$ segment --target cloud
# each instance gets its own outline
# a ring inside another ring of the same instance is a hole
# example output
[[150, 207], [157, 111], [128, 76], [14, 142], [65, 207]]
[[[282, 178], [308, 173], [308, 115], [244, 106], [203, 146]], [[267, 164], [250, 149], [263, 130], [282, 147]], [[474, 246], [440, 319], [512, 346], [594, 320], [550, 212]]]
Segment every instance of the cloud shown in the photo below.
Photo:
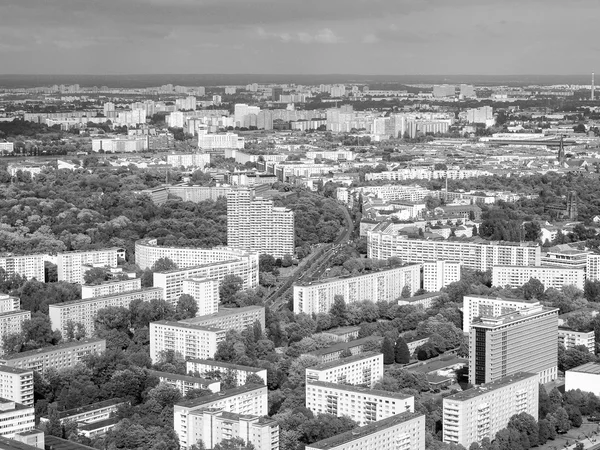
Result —
[[341, 37], [337, 36], [331, 29], [327, 28], [319, 30], [314, 33], [310, 33], [303, 31], [291, 33], [287, 32], [269, 32], [260, 26], [257, 30], [257, 35], [262, 39], [270, 39], [278, 41], [285, 44], [289, 43], [310, 44], [318, 43], [321, 44], [337, 44], [345, 42]]
[[374, 44], [382, 42], [410, 43], [413, 44], [428, 43], [441, 38], [443, 33], [422, 33], [418, 33], [405, 28], [401, 28], [395, 24], [391, 24], [385, 27], [381, 27], [377, 30], [363, 36], [362, 42], [366, 44]]

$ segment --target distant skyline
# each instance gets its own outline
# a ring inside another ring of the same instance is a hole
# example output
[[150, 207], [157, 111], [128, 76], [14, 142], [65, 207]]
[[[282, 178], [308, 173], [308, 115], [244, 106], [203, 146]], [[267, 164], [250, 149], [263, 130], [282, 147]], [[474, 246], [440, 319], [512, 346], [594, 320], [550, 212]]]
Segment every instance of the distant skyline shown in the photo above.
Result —
[[600, 71], [600, 46], [595, 39], [600, 3], [596, 0], [530, 0], [526, 1], [454, 0], [181, 0], [105, 0], [101, 2], [70, 0], [0, 0], [0, 74], [213, 74], [217, 73], [330, 74], [334, 73], [396, 75], [439, 74], [519, 75], [524, 74], [581, 74]]

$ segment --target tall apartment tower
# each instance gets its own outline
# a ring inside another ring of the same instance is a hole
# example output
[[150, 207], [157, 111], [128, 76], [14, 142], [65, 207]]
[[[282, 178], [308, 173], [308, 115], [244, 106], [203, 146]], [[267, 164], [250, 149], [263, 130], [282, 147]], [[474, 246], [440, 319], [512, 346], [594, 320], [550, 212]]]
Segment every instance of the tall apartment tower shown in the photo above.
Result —
[[285, 208], [273, 206], [272, 200], [256, 196], [254, 189], [246, 188], [239, 188], [231, 191], [227, 196], [227, 237], [229, 246], [263, 254], [269, 254], [276, 258], [282, 258], [286, 255], [292, 256], [294, 252], [294, 216], [292, 211]]
[[474, 385], [479, 385], [492, 382], [519, 372], [539, 373], [540, 383], [546, 383], [557, 378], [558, 336], [558, 309], [535, 305], [528, 308], [524, 308], [507, 314], [495, 317], [484, 317], [472, 322], [469, 337], [469, 382]]
[[570, 220], [576, 220], [578, 215], [578, 194], [574, 191], [570, 191], [567, 195], [567, 205], [566, 214]]
[[595, 87], [594, 76], [595, 76], [594, 72], [592, 72], [592, 76], [591, 91], [591, 101], [594, 101], [595, 93]]

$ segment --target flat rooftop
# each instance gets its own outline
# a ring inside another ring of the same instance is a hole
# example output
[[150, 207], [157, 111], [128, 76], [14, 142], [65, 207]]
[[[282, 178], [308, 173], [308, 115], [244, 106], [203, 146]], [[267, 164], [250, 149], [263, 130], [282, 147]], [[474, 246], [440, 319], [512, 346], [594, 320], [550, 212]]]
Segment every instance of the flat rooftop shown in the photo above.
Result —
[[448, 359], [442, 360], [438, 360], [430, 362], [414, 367], [407, 368], [408, 371], [422, 373], [426, 374], [435, 371], [459, 364], [468, 364], [468, 359], [453, 357]]
[[264, 311], [266, 309], [262, 306], [251, 306], [236, 308], [228, 308], [220, 307], [218, 312], [208, 315], [199, 316], [187, 319], [181, 321], [179, 322], [193, 324], [199, 322], [216, 318], [220, 318], [237, 315], [248, 313]]
[[204, 378], [187, 375], [177, 374], [167, 372], [163, 372], [154, 370], [148, 370], [148, 374], [156, 376], [160, 378], [166, 378], [185, 381], [199, 384], [206, 385], [218, 382], [218, 380], [212, 380]]
[[221, 392], [213, 394], [190, 400], [186, 400], [178, 403], [175, 405], [188, 408], [195, 408], [202, 405], [214, 402], [221, 399], [238, 395], [261, 389], [266, 389], [266, 386], [257, 384], [250, 384], [231, 389]]
[[364, 270], [366, 271], [355, 276], [349, 275], [334, 277], [330, 278], [326, 278], [322, 280], [308, 281], [299, 282], [294, 284], [294, 286], [299, 286], [304, 287], [312, 285], [322, 285], [342, 280], [347, 280], [359, 278], [368, 276], [374, 274], [388, 272], [395, 270], [409, 267], [420, 266], [420, 264], [411, 263], [407, 263], [394, 267], [376, 269]]
[[335, 361], [325, 363], [312, 367], [307, 368], [313, 370], [327, 370], [335, 367], [340, 366], [362, 360], [371, 358], [375, 356], [382, 355], [382, 353], [372, 351], [374, 352], [366, 352], [359, 355], [355, 355]]
[[225, 330], [216, 327], [197, 325], [198, 324], [193, 324], [177, 321], [162, 320], [160, 321], [151, 322], [150, 325], [155, 324], [171, 326], [181, 328], [205, 331], [218, 332], [222, 331], [225, 332]]
[[356, 428], [350, 431], [317, 442], [306, 446], [308, 448], [312, 448], [324, 450], [334, 448], [365, 437], [410, 420], [421, 417], [425, 418], [424, 415], [416, 413], [404, 412], [370, 424], [362, 427]]
[[0, 436], [0, 449], [5, 450], [39, 450], [39, 448], [34, 446], [23, 443], [15, 440]]
[[519, 372], [492, 382], [484, 384], [446, 397], [447, 400], [463, 401], [471, 399], [492, 391], [503, 388], [517, 382], [525, 380], [532, 377], [538, 377], [536, 373]]
[[83, 340], [70, 342], [28, 351], [19, 353], [14, 353], [0, 356], [0, 361], [15, 360], [29, 357], [46, 353], [50, 353], [56, 351], [73, 348], [82, 347], [103, 342], [106, 344], [105, 339], [93, 338]]
[[255, 373], [266, 369], [248, 366], [239, 365], [235, 364], [218, 361], [209, 360], [201, 359], [190, 359], [189, 362], [208, 365], [216, 367], [219, 367], [227, 369], [233, 369], [242, 371], [251, 372]]
[[18, 375], [29, 373], [33, 373], [33, 370], [23, 369], [5, 365], [0, 365], [0, 372], [16, 374], [20, 374]]
[[[77, 299], [69, 301], [56, 304], [48, 305], [51, 307], [57, 308], [61, 308], [72, 305], [77, 304], [91, 303], [99, 300], [110, 299], [114, 298], [125, 297], [134, 293], [143, 293], [155, 291], [159, 291], [162, 293], [163, 289], [159, 287], [150, 287], [144, 288], [131, 290], [118, 293], [110, 294], [82, 299]], [[103, 285], [87, 285], [93, 287], [101, 286]]]
[[383, 341], [383, 336], [371, 336], [363, 338], [353, 340], [346, 342], [342, 342], [323, 348], [307, 353], [315, 356], [321, 356], [326, 355], [340, 351], [363, 345], [367, 342], [372, 340], [376, 340]]
[[55, 436], [49, 435], [45, 435], [45, 448], [55, 450], [96, 450], [92, 447], [91, 447], [71, 441], [59, 438]]
[[493, 317], [482, 317], [479, 319], [472, 322], [472, 326], [483, 328], [493, 329], [502, 326], [529, 318], [552, 312], [556, 313], [556, 317], [558, 318], [558, 313], [559, 309], [550, 307], [533, 305], [529, 308], [521, 309], [504, 315]]
[[353, 392], [369, 395], [382, 396], [380, 397], [393, 398], [402, 400], [413, 397], [411, 396], [400, 393], [381, 390], [371, 389], [366, 387], [333, 383], [317, 381], [311, 381], [307, 381], [307, 385], [319, 386], [321, 387]]
[[90, 423], [82, 424], [78, 425], [78, 429], [89, 431], [95, 430], [118, 423], [121, 419], [117, 417], [111, 417], [103, 420]]
[[568, 372], [586, 373], [589, 374], [600, 375], [600, 363], [594, 362], [590, 362], [568, 370]]

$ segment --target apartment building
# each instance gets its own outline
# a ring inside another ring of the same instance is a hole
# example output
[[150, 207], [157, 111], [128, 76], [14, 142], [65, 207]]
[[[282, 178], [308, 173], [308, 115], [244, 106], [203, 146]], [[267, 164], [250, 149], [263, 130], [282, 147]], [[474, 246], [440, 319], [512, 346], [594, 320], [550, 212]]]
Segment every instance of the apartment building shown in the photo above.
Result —
[[251, 267], [258, 266], [258, 253], [249, 252], [238, 248], [219, 246], [208, 249], [204, 248], [180, 247], [159, 246], [156, 239], [144, 239], [136, 241], [135, 246], [135, 260], [137, 265], [143, 270], [152, 267], [157, 260], [164, 258], [168, 258], [176, 264], [180, 269], [191, 268], [203, 265], [228, 262], [233, 261], [244, 261]]
[[100, 297], [90, 298], [53, 304], [49, 306], [49, 316], [53, 330], [59, 330], [65, 337], [67, 328], [71, 324], [79, 323], [84, 327], [87, 337], [92, 337], [95, 330], [95, 319], [99, 310], [109, 307], [121, 307], [128, 308], [131, 303], [136, 300], [140, 300], [146, 302], [153, 300], [158, 300], [163, 298], [163, 289], [159, 287], [153, 287]]
[[116, 267], [119, 259], [125, 259], [125, 249], [115, 247], [106, 249], [65, 252], [57, 254], [57, 266], [58, 280], [73, 283], [83, 284], [84, 271], [82, 266], [87, 265], [97, 266]]
[[202, 316], [212, 314], [218, 312], [219, 296], [219, 280], [208, 278], [195, 277], [183, 280], [182, 287], [182, 293], [193, 297], [198, 307], [197, 315]]
[[[93, 423], [105, 420], [116, 414], [118, 408], [129, 403], [120, 398], [116, 398], [81, 406], [81, 407], [68, 410], [60, 411], [58, 413], [61, 423], [70, 422], [89, 423]], [[40, 423], [46, 423], [50, 420], [48, 416], [42, 416], [40, 419]]]
[[365, 345], [366, 344], [376, 340], [380, 345], [384, 338], [380, 336], [370, 336], [368, 337], [339, 343], [313, 351], [307, 354], [317, 357], [320, 363], [332, 362], [340, 360], [341, 354], [348, 350], [353, 355], [358, 355], [362, 353]]
[[420, 288], [420, 267], [417, 263], [395, 268], [376, 271], [361, 275], [350, 277], [341, 277], [293, 285], [293, 292], [294, 312], [310, 314], [317, 313], [328, 313], [332, 306], [336, 295], [341, 295], [347, 304], [368, 300], [375, 302], [382, 301], [390, 302], [399, 299], [405, 286], [409, 287], [411, 295]]
[[248, 328], [253, 326], [255, 322], [259, 322], [263, 330], [265, 326], [265, 306], [248, 306], [237, 308], [219, 308], [217, 312], [213, 314], [191, 318], [180, 321], [182, 323], [192, 325], [217, 328], [227, 330], [234, 330], [241, 332]]
[[15, 402], [11, 400], [0, 398], [0, 436], [8, 438], [13, 438], [15, 434], [28, 431], [33, 429], [35, 425], [35, 417], [33, 405], [27, 406]]
[[210, 153], [187, 153], [183, 154], [168, 154], [165, 161], [173, 167], [177, 168], [181, 167], [188, 168], [197, 168], [202, 169], [206, 166], [210, 164]]
[[365, 385], [371, 388], [383, 375], [383, 354], [376, 352], [367, 352], [359, 355], [355, 355], [335, 361], [318, 365], [306, 369], [306, 382], [319, 381], [333, 383], [341, 383], [353, 385]]
[[367, 425], [306, 446], [306, 450], [354, 450], [358, 449], [365, 450], [425, 450], [425, 415], [415, 413], [405, 412]]
[[558, 329], [558, 343], [567, 349], [577, 346], [585, 346], [591, 354], [595, 354], [595, 331], [579, 332], [567, 327], [559, 326]]
[[393, 234], [384, 231], [388, 225], [384, 223], [367, 232], [368, 257], [375, 259], [387, 259], [393, 256], [400, 258], [403, 262], [416, 263], [442, 260], [459, 262], [466, 268], [484, 271], [489, 270], [498, 265], [539, 266], [541, 255], [539, 245], [532, 243], [515, 243], [488, 241], [478, 238], [470, 240], [434, 240], [409, 238], [405, 235]]
[[225, 339], [226, 331], [222, 329], [171, 321], [164, 320], [150, 323], [150, 356], [153, 363], [157, 363], [160, 359], [161, 353], [167, 350], [171, 350], [179, 354], [184, 358], [199, 358], [203, 359], [212, 358], [216, 352], [218, 343]]
[[503, 287], [509, 286], [512, 288], [518, 288], [522, 286], [532, 278], [539, 280], [546, 289], [551, 288], [561, 290], [564, 286], [571, 285], [583, 291], [585, 280], [585, 270], [580, 268], [551, 267], [543, 266], [530, 266], [526, 267], [520, 266], [503, 266], [494, 266], [492, 270], [492, 282], [494, 286]]
[[295, 252], [295, 240], [294, 215], [292, 211], [286, 208], [275, 207], [273, 200], [256, 196], [253, 188], [239, 187], [229, 192], [227, 196], [227, 239], [230, 246], [264, 254], [269, 254], [276, 258], [282, 258], [286, 255], [293, 256]]
[[84, 284], [81, 288], [81, 298], [85, 299], [105, 296], [119, 294], [126, 292], [138, 290], [142, 289], [141, 282], [141, 278], [133, 278], [133, 279], [109, 281], [95, 285], [90, 285]]
[[596, 281], [600, 280], [600, 254], [594, 254], [591, 253], [587, 254], [586, 267], [586, 277], [591, 281]]
[[186, 449], [197, 442], [196, 435], [196, 426], [201, 419], [193, 413], [207, 408], [218, 408], [227, 412], [244, 415], [265, 416], [268, 414], [268, 391], [266, 386], [255, 385], [250, 384], [222, 392], [185, 401], [175, 404], [173, 413], [174, 419], [174, 429], [178, 436], [180, 445], [182, 450]]
[[220, 408], [203, 408], [190, 414], [190, 419], [191, 428], [188, 434], [191, 438], [190, 442], [202, 441], [206, 449], [211, 449], [223, 440], [237, 437], [242, 439], [248, 444], [252, 444], [256, 450], [279, 450], [279, 425], [275, 420], [255, 415], [244, 415], [225, 411]]
[[422, 306], [424, 310], [432, 307], [437, 299], [441, 296], [442, 292], [433, 292], [407, 298], [402, 298], [398, 299], [398, 306], [409, 305]]
[[51, 368], [60, 369], [72, 367], [79, 363], [86, 355], [97, 353], [103, 353], [106, 349], [106, 341], [103, 339], [97, 339], [93, 338], [79, 341], [75, 341], [20, 353], [7, 354], [0, 357], [0, 364], [23, 369], [34, 370], [43, 375], [46, 370]]
[[437, 292], [451, 283], [459, 281], [461, 277], [461, 268], [462, 264], [458, 262], [438, 260], [440, 261], [429, 261], [423, 263], [423, 289], [428, 292]]
[[184, 201], [188, 201], [196, 203], [208, 200], [216, 201], [220, 197], [225, 197], [232, 188], [228, 186], [212, 186], [208, 187], [202, 186], [190, 186], [184, 185], [168, 186], [169, 185], [141, 191], [142, 194], [148, 194], [154, 203], [160, 205], [166, 202], [169, 195], [174, 195], [180, 198]]
[[398, 393], [369, 389], [369, 388], [316, 381], [311, 381], [306, 383], [306, 408], [310, 410], [315, 414], [330, 414], [338, 417], [347, 416], [362, 426], [405, 412], [414, 412], [414, 397]]
[[421, 201], [427, 196], [431, 195], [431, 191], [418, 185], [384, 185], [382, 186], [367, 186], [355, 189], [355, 192], [359, 192], [365, 195], [372, 194], [376, 196], [377, 198], [388, 201], [393, 200], [401, 200], [417, 202], [417, 201]]
[[45, 259], [47, 259], [47, 255], [39, 254], [35, 254], [31, 255], [5, 255], [0, 257], [0, 267], [6, 272], [6, 276], [10, 277], [17, 274], [29, 279], [35, 279], [41, 282], [45, 282]]
[[16, 311], [20, 310], [20, 298], [10, 296], [6, 294], [0, 294], [0, 313], [11, 311]]
[[467, 295], [463, 297], [463, 332], [469, 334], [472, 322], [479, 317], [498, 317], [521, 309], [525, 309], [540, 304], [537, 300], [530, 300], [474, 295]]
[[205, 389], [215, 393], [220, 391], [220, 381], [216, 380], [211, 380], [194, 376], [177, 374], [152, 370], [148, 370], [148, 375], [157, 377], [161, 382], [177, 388], [181, 392], [182, 396], [186, 395], [188, 391], [195, 389]]
[[579, 389], [585, 392], [589, 392], [593, 393], [597, 396], [600, 396], [600, 363], [596, 362], [589, 362], [571, 369], [565, 372], [565, 391], [575, 390]]
[[234, 375], [237, 385], [244, 385], [248, 376], [252, 374], [261, 377], [265, 385], [267, 384], [267, 370], [265, 369], [239, 365], [217, 361], [193, 358], [186, 361], [186, 372], [190, 374], [193, 373], [197, 373], [202, 377], [213, 377], [215, 372], [219, 373], [223, 376], [230, 374]]
[[349, 326], [345, 327], [341, 327], [330, 329], [326, 331], [321, 332], [320, 334], [337, 340], [341, 342], [347, 342], [357, 338], [360, 330], [360, 326]]
[[3, 351], [3, 347], [5, 336], [15, 333], [20, 333], [22, 330], [22, 325], [25, 320], [31, 320], [31, 312], [22, 310], [10, 310], [0, 313], [0, 355]]
[[560, 267], [572, 269], [573, 268], [586, 269], [589, 256], [592, 256], [589, 251], [576, 249], [567, 244], [562, 244], [546, 249], [546, 253], [541, 256], [541, 264], [544, 266]]
[[557, 364], [558, 352], [558, 309], [535, 305], [528, 308], [522, 309], [497, 317], [483, 317], [472, 322], [469, 337], [469, 382], [474, 385], [488, 383], [519, 372], [538, 373], [541, 383], [545, 383], [555, 380], [558, 374]]
[[0, 368], [0, 397], [27, 406], [31, 406], [34, 402], [33, 379], [33, 371], [2, 365]]
[[506, 427], [511, 417], [517, 414], [526, 413], [538, 420], [539, 374], [520, 372], [491, 382], [454, 394], [443, 399], [443, 441], [468, 448], [473, 443], [480, 443], [485, 438], [493, 440], [497, 432]]

